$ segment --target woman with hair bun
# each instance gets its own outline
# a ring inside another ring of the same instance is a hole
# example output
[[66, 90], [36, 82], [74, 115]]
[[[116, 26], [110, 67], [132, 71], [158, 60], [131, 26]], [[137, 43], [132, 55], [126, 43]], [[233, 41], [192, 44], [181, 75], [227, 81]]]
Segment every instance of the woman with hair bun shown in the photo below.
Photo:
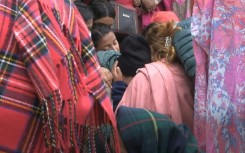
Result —
[[182, 66], [179, 61], [172, 41], [174, 35], [176, 31], [181, 29], [173, 22], [169, 22], [165, 23], [153, 23], [145, 32], [144, 30], [144, 35], [150, 46], [151, 50], [151, 55], [153, 63], [146, 64], [144, 68], [138, 69], [137, 74], [129, 84], [118, 106], [119, 107], [122, 105], [130, 107], [143, 108], [163, 114], [168, 115], [174, 122], [178, 124], [183, 123], [187, 125], [193, 131], [193, 87], [192, 82], [186, 74]]

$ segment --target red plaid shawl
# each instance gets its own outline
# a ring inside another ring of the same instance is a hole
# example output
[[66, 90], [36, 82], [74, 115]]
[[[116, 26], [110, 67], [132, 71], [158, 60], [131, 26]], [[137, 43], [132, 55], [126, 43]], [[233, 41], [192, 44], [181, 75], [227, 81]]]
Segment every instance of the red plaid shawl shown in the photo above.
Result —
[[[117, 133], [115, 119], [109, 99], [105, 91], [104, 85], [99, 74], [97, 60], [94, 55], [94, 48], [89, 38], [86, 26], [82, 18], [74, 7], [73, 3], [68, 0], [24, 0], [20, 1], [14, 0], [1, 0], [0, 3], [0, 107], [0, 152], [49, 152], [54, 151], [73, 152], [85, 151], [96, 152], [96, 150], [93, 133], [99, 131], [99, 125], [109, 123], [113, 125], [115, 137], [117, 141]], [[118, 146], [116, 150], [118, 153]], [[109, 144], [106, 144], [110, 148]]]

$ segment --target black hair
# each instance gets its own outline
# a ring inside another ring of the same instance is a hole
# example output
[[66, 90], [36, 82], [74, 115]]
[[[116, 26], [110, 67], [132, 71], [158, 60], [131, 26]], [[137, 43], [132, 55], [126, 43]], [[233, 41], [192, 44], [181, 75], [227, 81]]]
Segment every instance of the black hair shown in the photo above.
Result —
[[110, 32], [113, 32], [109, 25], [108, 25], [101, 23], [97, 23], [93, 24], [93, 26], [91, 32], [92, 40], [94, 44], [95, 48], [96, 48], [99, 42], [104, 36]]
[[87, 22], [87, 21], [92, 19], [94, 18], [94, 14], [92, 10], [89, 6], [85, 4], [80, 1], [75, 1], [74, 3], [82, 17], [83, 17], [84, 21]]
[[94, 20], [96, 20], [106, 17], [110, 17], [114, 19], [115, 19], [116, 14], [115, 10], [110, 2], [106, 0], [94, 0], [90, 2], [89, 5], [93, 11], [95, 16]]

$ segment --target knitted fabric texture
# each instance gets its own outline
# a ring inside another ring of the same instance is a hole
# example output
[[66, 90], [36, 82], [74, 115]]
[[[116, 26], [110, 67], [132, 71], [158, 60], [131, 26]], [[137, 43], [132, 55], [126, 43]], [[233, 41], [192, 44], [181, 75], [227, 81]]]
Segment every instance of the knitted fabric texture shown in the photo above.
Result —
[[130, 35], [125, 38], [122, 42], [120, 46], [121, 50], [121, 55], [118, 59], [118, 66], [119, 66], [121, 70], [123, 75], [128, 76], [135, 76], [136, 74], [137, 69], [144, 67], [144, 65], [151, 62], [151, 57], [150, 48], [148, 43], [144, 37], [140, 35], [136, 34], [134, 35]]
[[184, 20], [183, 20], [177, 24], [177, 25], [183, 29], [190, 29], [191, 27], [191, 22], [192, 18], [190, 18], [192, 17], [188, 18]]
[[120, 52], [112, 50], [107, 50], [109, 51], [98, 51], [97, 54], [98, 59], [101, 66], [106, 68], [110, 70], [111, 71], [113, 66], [115, 62], [119, 57], [121, 55]]
[[193, 77], [195, 76], [196, 62], [194, 55], [193, 49], [193, 45], [191, 31], [190, 26], [191, 18], [189, 18], [187, 19], [182, 21], [177, 25], [179, 26], [183, 29], [181, 30], [176, 32], [174, 36], [174, 45], [176, 49], [177, 56], [178, 56], [180, 60], [183, 65], [186, 72], [189, 77]]

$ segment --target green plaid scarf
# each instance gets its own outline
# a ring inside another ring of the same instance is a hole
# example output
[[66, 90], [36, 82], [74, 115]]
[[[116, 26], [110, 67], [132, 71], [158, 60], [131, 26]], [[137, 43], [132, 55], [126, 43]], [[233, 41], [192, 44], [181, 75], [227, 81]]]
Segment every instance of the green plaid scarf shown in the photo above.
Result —
[[199, 152], [197, 142], [196, 140], [187, 127], [183, 125], [177, 126], [166, 116], [161, 114], [138, 108], [132, 108], [121, 106], [117, 113], [117, 121], [120, 134], [128, 153], [188, 153], [194, 153]]

